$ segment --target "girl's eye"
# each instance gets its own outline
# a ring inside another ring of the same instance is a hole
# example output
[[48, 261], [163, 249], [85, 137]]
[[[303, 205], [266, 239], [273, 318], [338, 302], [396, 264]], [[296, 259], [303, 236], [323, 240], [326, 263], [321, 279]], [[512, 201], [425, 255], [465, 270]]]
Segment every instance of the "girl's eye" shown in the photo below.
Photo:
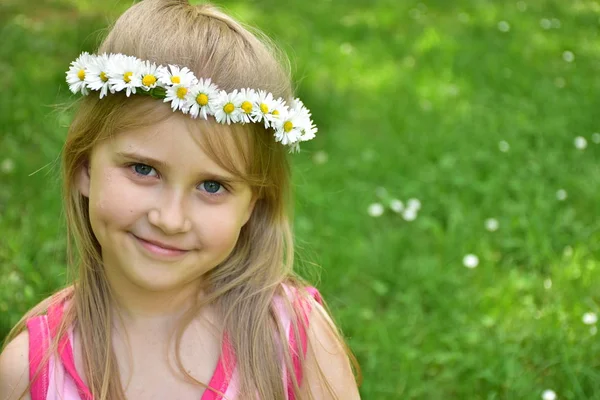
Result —
[[144, 176], [150, 176], [150, 172], [154, 170], [153, 168], [147, 165], [139, 163], [138, 163], [131, 165], [134, 167], [134, 171], [138, 174]]
[[208, 180], [210, 181], [204, 181], [201, 185], [206, 192], [210, 194], [218, 194], [218, 193], [223, 187], [219, 182], [215, 181], [212, 181]]

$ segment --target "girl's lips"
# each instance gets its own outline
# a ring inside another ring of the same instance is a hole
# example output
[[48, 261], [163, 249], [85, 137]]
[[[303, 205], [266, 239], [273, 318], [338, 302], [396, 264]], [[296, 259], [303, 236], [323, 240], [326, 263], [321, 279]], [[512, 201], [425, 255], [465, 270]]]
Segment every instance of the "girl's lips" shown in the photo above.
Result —
[[142, 247], [152, 254], [160, 256], [173, 257], [178, 257], [189, 252], [186, 250], [178, 250], [165, 248], [155, 244], [149, 242], [134, 235], [133, 235], [136, 240], [140, 243]]

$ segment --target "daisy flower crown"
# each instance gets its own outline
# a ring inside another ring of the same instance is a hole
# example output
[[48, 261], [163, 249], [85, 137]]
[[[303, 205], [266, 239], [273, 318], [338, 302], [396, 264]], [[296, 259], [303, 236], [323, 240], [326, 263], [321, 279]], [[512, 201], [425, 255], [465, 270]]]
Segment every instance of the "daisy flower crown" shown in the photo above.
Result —
[[299, 143], [313, 139], [317, 130], [311, 118], [311, 113], [297, 97], [289, 105], [281, 98], [275, 99], [272, 93], [246, 88], [229, 92], [219, 89], [210, 79], [198, 78], [188, 68], [174, 65], [164, 66], [123, 54], [106, 54], [96, 55], [83, 52], [70, 66], [66, 74], [66, 80], [71, 91], [75, 94], [89, 95], [91, 91], [98, 92], [101, 99], [110, 93], [124, 92], [128, 98], [131, 94], [147, 95], [170, 104], [173, 111], [180, 111], [193, 117], [207, 119], [211, 115], [220, 124], [242, 123], [263, 123], [266, 129], [273, 129], [276, 142], [289, 147], [291, 152], [299, 151]]

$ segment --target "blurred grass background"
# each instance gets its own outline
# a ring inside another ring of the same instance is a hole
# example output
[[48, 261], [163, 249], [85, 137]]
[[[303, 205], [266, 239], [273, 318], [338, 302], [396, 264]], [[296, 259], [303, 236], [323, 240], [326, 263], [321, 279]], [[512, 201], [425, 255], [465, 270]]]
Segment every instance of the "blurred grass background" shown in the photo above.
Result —
[[[600, 348], [594, 316], [600, 312], [600, 126], [596, 116], [599, 108], [600, 70], [600, 4], [596, 1], [372, 0], [323, 1], [224, 0], [216, 2], [241, 20], [262, 29], [286, 50], [294, 62], [299, 95], [312, 111], [321, 134], [293, 158], [297, 196], [296, 229], [300, 259], [322, 265], [318, 284], [361, 362], [366, 381], [360, 390], [364, 399], [513, 399], [540, 398], [545, 390], [553, 390], [560, 399], [600, 399]], [[64, 76], [69, 64], [82, 50], [93, 51], [108, 24], [128, 6], [130, 2], [79, 0], [3, 0], [0, 4], [0, 73], [2, 85], [0, 104], [0, 332], [2, 338], [25, 311], [64, 282], [64, 229], [59, 200], [60, 188], [58, 158], [70, 116], [53, 105], [72, 101]], [[395, 212], [389, 207], [393, 198], [404, 202], [405, 211]], [[419, 200], [420, 209], [406, 209], [410, 198]]]

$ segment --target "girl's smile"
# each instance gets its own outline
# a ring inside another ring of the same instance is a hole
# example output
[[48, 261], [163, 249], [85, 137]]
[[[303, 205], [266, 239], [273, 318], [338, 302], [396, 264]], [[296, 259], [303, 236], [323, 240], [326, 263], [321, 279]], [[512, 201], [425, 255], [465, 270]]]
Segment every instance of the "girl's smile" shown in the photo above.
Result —
[[132, 234], [133, 238], [141, 244], [142, 248], [156, 257], [169, 260], [174, 259], [178, 259], [187, 254], [189, 250], [180, 249], [162, 244], [152, 241], [145, 240], [136, 236]]

